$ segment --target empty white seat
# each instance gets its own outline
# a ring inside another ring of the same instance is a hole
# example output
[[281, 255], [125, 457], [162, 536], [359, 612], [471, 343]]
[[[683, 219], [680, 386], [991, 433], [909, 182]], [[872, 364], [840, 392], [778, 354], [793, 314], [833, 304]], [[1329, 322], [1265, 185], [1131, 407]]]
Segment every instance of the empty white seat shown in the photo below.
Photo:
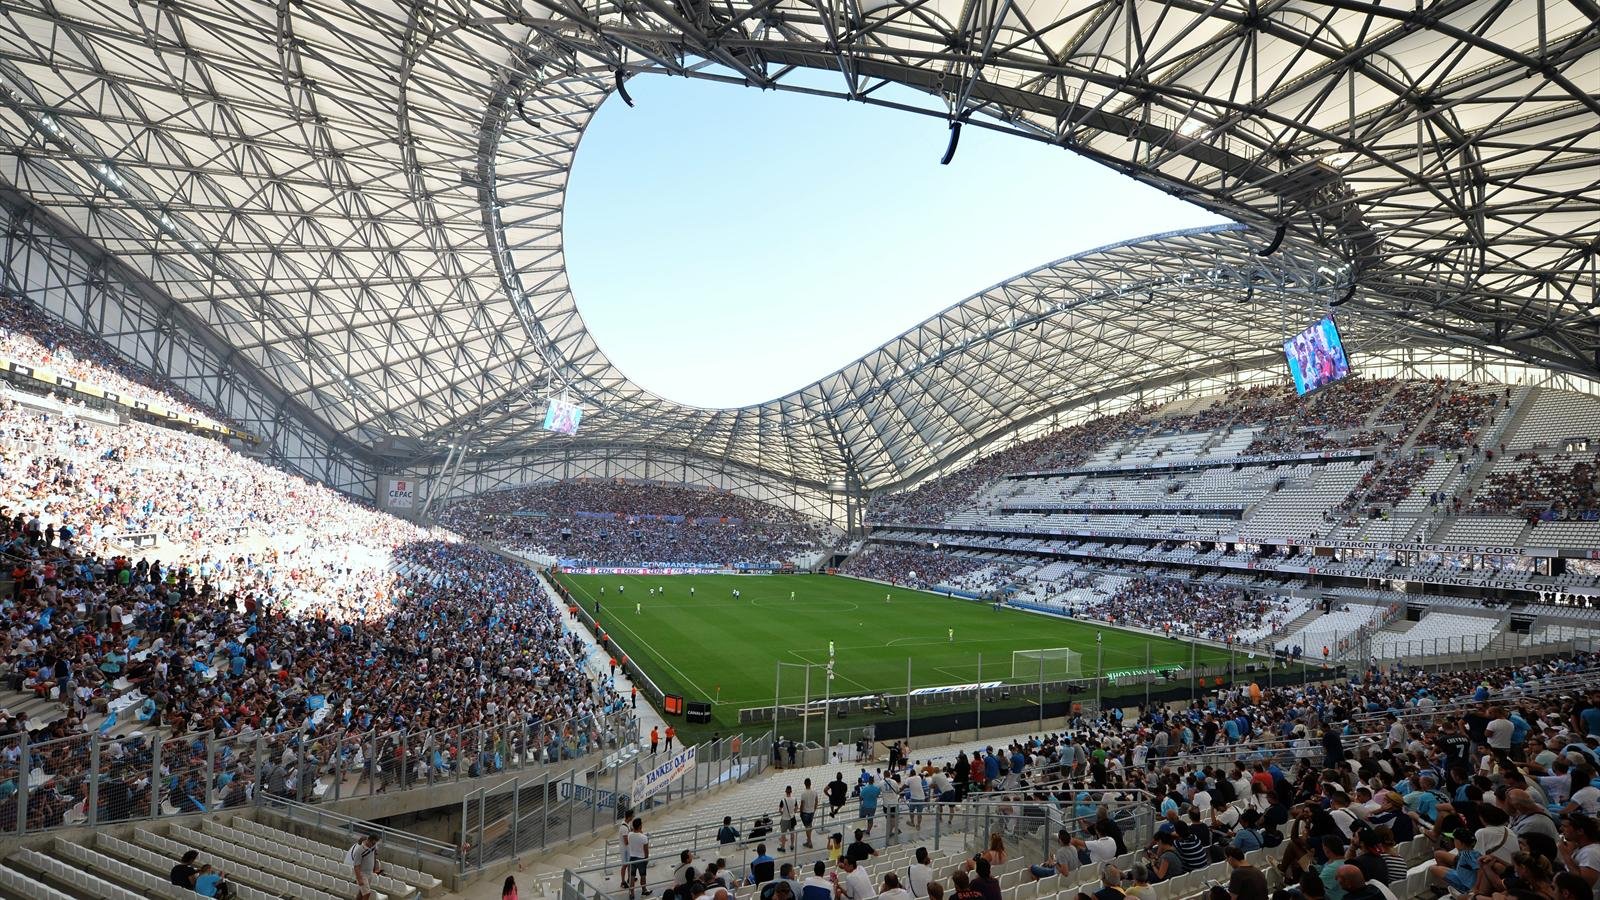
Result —
[[[343, 878], [349, 873], [342, 860], [335, 860], [283, 844], [272, 844], [247, 833], [230, 828], [218, 822], [207, 820], [201, 823], [202, 831], [220, 840], [235, 846], [252, 850], [337, 878]], [[393, 897], [406, 897], [418, 893], [417, 886], [387, 875], [388, 867], [384, 866], [385, 874], [373, 876], [373, 889]]]
[[[342, 863], [346, 849], [319, 842], [239, 816], [231, 818], [229, 825], [234, 829], [271, 842], [277, 846], [287, 846]], [[424, 892], [441, 887], [442, 882], [439, 878], [422, 871], [384, 861], [384, 870], [390, 877], [415, 885]]]
[[[218, 858], [216, 854], [204, 851], [200, 858], [202, 862], [213, 862], [233, 876], [231, 880], [240, 881], [276, 894], [288, 895], [309, 900], [335, 900], [335, 895], [319, 888], [247, 865], [243, 865]], [[141, 828], [134, 833], [135, 842], [149, 849], [164, 854], [170, 859], [176, 859], [193, 848]], [[341, 885], [340, 893], [344, 892]]]
[[33, 900], [74, 900], [74, 898], [7, 866], [0, 866], [0, 887], [13, 894]]
[[86, 871], [34, 850], [22, 849], [14, 853], [8, 860], [12, 865], [18, 865], [46, 876], [58, 883], [70, 886], [74, 890], [101, 900], [143, 900], [142, 895], [135, 893]]

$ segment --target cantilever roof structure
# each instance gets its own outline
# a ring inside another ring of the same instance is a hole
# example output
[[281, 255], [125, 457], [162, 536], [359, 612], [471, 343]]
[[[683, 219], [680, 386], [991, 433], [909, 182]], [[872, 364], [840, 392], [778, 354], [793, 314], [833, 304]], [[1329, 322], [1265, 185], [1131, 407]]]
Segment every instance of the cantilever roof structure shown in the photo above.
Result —
[[[1469, 345], [1552, 368], [1593, 374], [1600, 341], [1600, 99], [1600, 7], [1590, 0], [1479, 0], [1475, 2], [1040, 0], [522, 0], [157, 0], [32, 0], [0, 7], [0, 173], [8, 193], [49, 212], [56, 226], [100, 247], [230, 350], [229, 360], [352, 455], [391, 435], [428, 445], [462, 437], [494, 454], [574, 444], [538, 429], [545, 397], [565, 386], [589, 408], [580, 444], [628, 441], [731, 460], [801, 482], [889, 485], [1083, 397], [1264, 361], [1282, 336], [1334, 301], [1353, 345]], [[959, 304], [837, 373], [766, 404], [728, 411], [690, 408], [647, 394], [611, 365], [585, 329], [564, 271], [560, 226], [567, 169], [593, 110], [631, 77], [661, 73], [816, 92], [812, 69], [832, 72], [825, 93], [871, 103], [890, 81], [937, 96], [956, 144], [961, 128], [990, 127], [1060, 145], [1232, 217], [1243, 228], [1169, 236], [1043, 267]]]

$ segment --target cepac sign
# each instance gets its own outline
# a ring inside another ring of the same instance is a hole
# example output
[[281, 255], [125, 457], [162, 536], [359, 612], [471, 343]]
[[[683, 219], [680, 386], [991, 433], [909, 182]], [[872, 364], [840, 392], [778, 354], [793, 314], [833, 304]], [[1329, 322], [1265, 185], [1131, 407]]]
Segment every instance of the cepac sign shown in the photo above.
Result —
[[388, 478], [384, 499], [385, 507], [389, 509], [411, 509], [414, 505], [416, 486], [415, 481], [404, 479]]

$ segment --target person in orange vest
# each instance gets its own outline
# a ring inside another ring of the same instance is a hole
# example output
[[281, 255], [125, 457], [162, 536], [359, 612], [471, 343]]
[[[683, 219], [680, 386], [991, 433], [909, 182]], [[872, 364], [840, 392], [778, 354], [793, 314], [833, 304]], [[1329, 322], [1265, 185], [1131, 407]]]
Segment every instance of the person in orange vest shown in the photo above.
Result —
[[632, 706], [635, 710], [637, 707], [637, 686], [633, 684], [630, 688], [630, 695]]
[[652, 726], [650, 734], [650, 753], [654, 755], [657, 751], [659, 742], [659, 730], [658, 726]]
[[611, 674], [614, 676], [616, 670], [617, 664], [615, 657], [609, 657], [609, 666]]
[[665, 750], [670, 753], [673, 747], [673, 742], [676, 734], [674, 726], [669, 723], [666, 728], [665, 739]]

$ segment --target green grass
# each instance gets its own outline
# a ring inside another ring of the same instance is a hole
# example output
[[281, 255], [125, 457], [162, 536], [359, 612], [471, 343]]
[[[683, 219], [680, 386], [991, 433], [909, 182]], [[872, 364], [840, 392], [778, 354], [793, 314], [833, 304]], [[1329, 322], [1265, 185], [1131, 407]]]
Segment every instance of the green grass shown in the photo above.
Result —
[[[587, 612], [600, 599], [602, 629], [666, 692], [714, 702], [714, 717], [724, 730], [737, 727], [739, 707], [772, 706], [776, 686], [784, 703], [800, 703], [805, 686], [801, 670], [786, 667], [778, 684], [776, 662], [825, 664], [830, 640], [836, 645], [834, 697], [905, 692], [909, 657], [913, 688], [969, 684], [980, 680], [1035, 684], [1037, 675], [1012, 678], [1012, 651], [1064, 647], [1082, 654], [1082, 678], [1096, 675], [1096, 632], [1103, 634], [1100, 670], [1111, 672], [1153, 665], [1190, 667], [1191, 644], [1006, 608], [998, 612], [986, 604], [847, 578], [818, 575], [773, 576], [635, 576], [559, 575]], [[1227, 662], [1228, 652], [1203, 645], [1192, 649], [1199, 664]], [[811, 698], [822, 697], [822, 670], [811, 672]], [[665, 595], [648, 596], [649, 587], [665, 587]]]

